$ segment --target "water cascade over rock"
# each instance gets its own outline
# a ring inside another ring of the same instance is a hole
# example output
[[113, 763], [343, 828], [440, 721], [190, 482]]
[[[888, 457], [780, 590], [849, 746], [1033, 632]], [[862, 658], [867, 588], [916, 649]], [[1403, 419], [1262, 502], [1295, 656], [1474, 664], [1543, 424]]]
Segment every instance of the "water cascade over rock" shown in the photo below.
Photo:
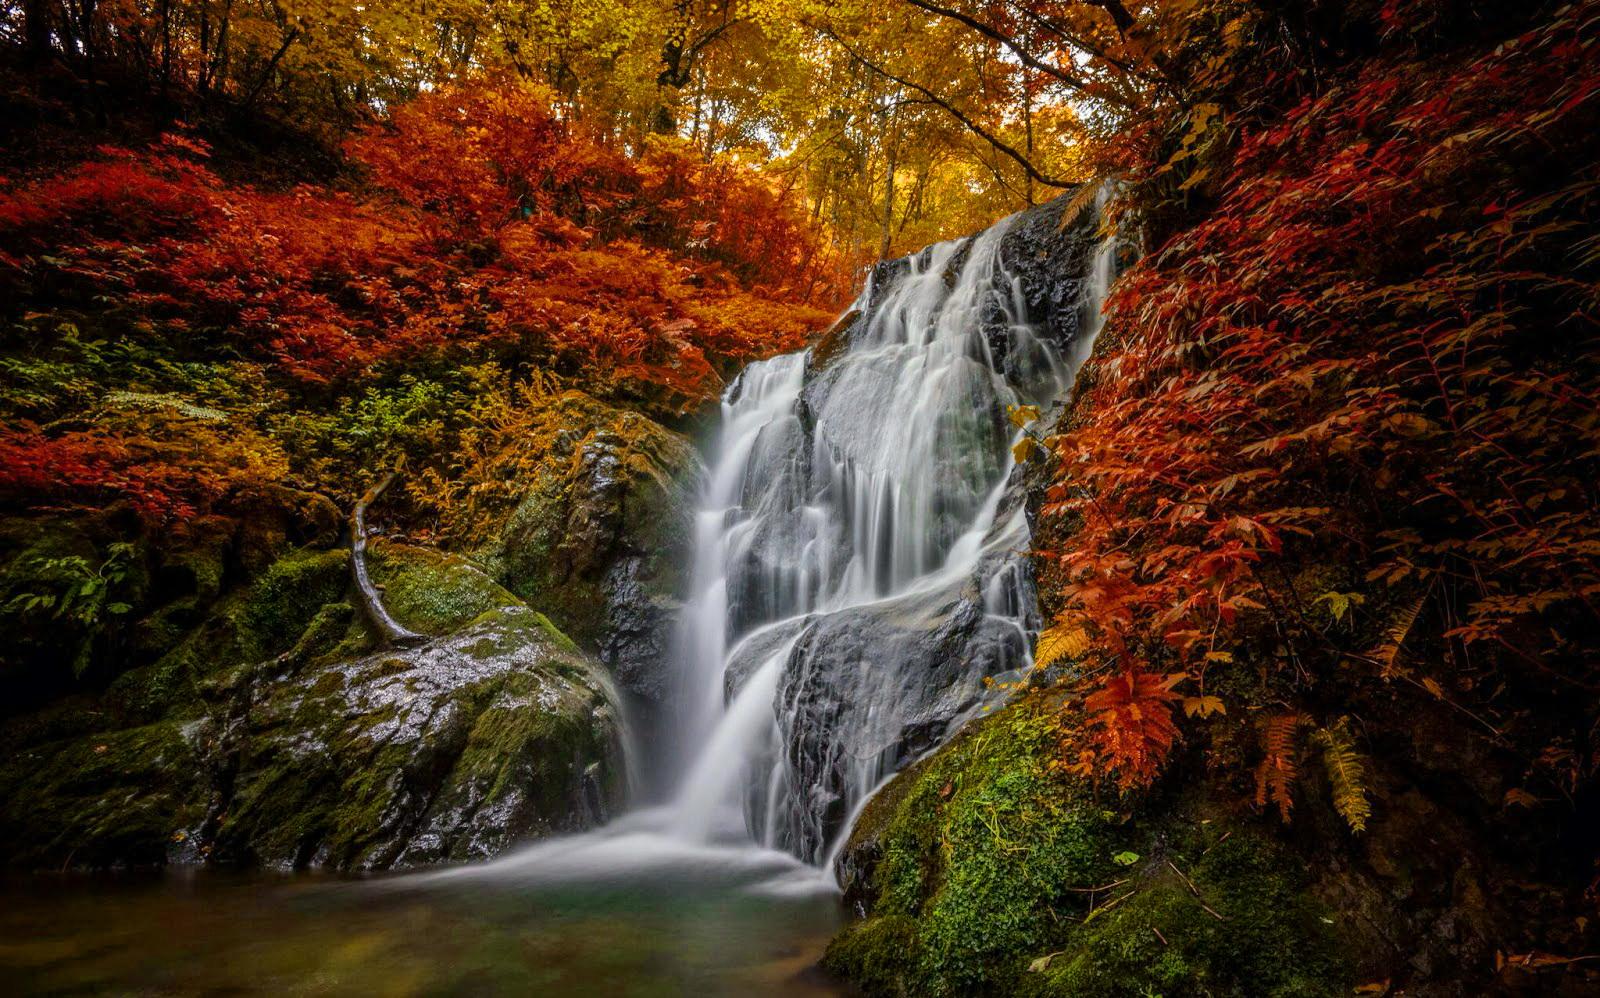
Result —
[[1099, 326], [1099, 308], [1115, 267], [1115, 246], [1095, 241], [1093, 216], [1063, 226], [1060, 201], [1008, 218], [975, 237], [940, 244], [876, 268], [846, 320], [811, 350], [751, 364], [729, 388], [695, 536], [692, 599], [685, 613], [681, 646], [682, 720], [676, 752], [681, 779], [667, 817], [674, 835], [709, 842], [744, 838], [821, 863], [853, 812], [885, 777], [942, 741], [989, 700], [985, 678], [1012, 675], [1027, 667], [1037, 626], [1022, 470], [1011, 455], [1020, 433], [1008, 419], [1008, 407], [1062, 402]]

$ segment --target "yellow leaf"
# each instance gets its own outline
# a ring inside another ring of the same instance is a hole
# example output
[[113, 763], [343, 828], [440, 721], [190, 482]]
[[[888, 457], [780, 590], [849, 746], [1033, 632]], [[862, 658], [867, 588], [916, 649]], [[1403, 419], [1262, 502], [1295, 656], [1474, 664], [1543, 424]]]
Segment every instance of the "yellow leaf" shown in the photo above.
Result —
[[1033, 437], [1024, 436], [1012, 448], [1014, 460], [1019, 464], [1027, 462], [1039, 449], [1038, 443]]
[[1212, 661], [1228, 663], [1233, 661], [1233, 657], [1230, 652], [1222, 651], [1208, 651], [1204, 659], [1209, 662]]
[[1421, 681], [1426, 690], [1435, 697], [1442, 700], [1445, 699], [1444, 691], [1438, 682], [1430, 677], [1424, 677]]
[[1198, 716], [1202, 718], [1209, 717], [1212, 713], [1226, 714], [1225, 706], [1219, 697], [1207, 695], [1196, 697], [1188, 697], [1183, 700], [1183, 708], [1186, 716], [1191, 717]]
[[1064, 658], [1080, 658], [1088, 649], [1090, 645], [1089, 635], [1082, 627], [1071, 624], [1057, 624], [1040, 633], [1037, 643], [1034, 658], [1034, 665], [1039, 668], [1046, 668]]
[[1007, 410], [1009, 420], [1014, 426], [1021, 428], [1040, 417], [1040, 408], [1035, 405], [1019, 405], [1017, 406], [1009, 406]]

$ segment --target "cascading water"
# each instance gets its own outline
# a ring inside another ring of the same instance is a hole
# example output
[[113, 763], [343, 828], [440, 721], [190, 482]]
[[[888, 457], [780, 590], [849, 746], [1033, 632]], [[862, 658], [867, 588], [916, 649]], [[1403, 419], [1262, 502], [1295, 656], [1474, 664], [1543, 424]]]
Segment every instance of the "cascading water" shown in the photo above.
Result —
[[682, 618], [673, 724], [650, 747], [677, 777], [665, 803], [639, 809], [592, 833], [542, 842], [490, 864], [433, 874], [439, 880], [484, 876], [501, 883], [753, 878], [779, 892], [828, 890], [831, 859], [852, 816], [884, 779], [944, 740], [992, 699], [983, 680], [1021, 675], [1039, 624], [1027, 550], [1026, 469], [1014, 467], [1008, 406], [1061, 403], [1100, 326], [1100, 307], [1115, 270], [1116, 247], [1091, 238], [1094, 218], [1064, 228], [1053, 205], [1008, 218], [975, 237], [934, 245], [911, 257], [878, 265], [846, 319], [812, 349], [751, 364], [727, 391], [695, 534], [691, 593]]
[[818, 863], [859, 805], [887, 775], [949, 735], [986, 702], [984, 678], [1026, 668], [1037, 622], [1027, 550], [1029, 530], [1013, 470], [1008, 406], [1059, 402], [1088, 351], [1116, 260], [1110, 241], [1089, 248], [1065, 330], [1030, 306], [1022, 277], [1006, 265], [1024, 239], [1008, 240], [1018, 223], [1015, 216], [972, 238], [939, 244], [874, 272], [846, 327], [809, 351], [751, 364], [729, 389], [695, 540], [694, 591], [683, 622], [681, 781], [668, 812], [671, 833], [695, 842], [752, 840]]

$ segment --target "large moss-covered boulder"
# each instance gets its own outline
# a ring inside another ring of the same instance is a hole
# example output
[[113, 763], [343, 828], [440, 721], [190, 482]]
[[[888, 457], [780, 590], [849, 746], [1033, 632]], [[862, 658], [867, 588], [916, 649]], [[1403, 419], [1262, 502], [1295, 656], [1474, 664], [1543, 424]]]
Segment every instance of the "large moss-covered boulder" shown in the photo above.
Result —
[[1253, 995], [1336, 995], [1349, 993], [1349, 973], [1339, 921], [1311, 896], [1305, 871], [1246, 821], [1183, 800], [1148, 812], [1115, 810], [1096, 802], [1088, 786], [1047, 766], [1055, 740], [1030, 701], [970, 724], [957, 739], [892, 780], [863, 810], [837, 868], [848, 899], [863, 916], [830, 944], [824, 966], [873, 995]]
[[583, 647], [595, 650], [624, 687], [654, 700], [662, 697], [666, 676], [661, 664], [669, 649], [673, 615], [681, 597], [703, 464], [690, 441], [637, 413], [612, 408], [574, 390], [558, 399], [565, 431], [527, 484], [525, 495], [483, 557], [506, 588], [546, 612]]
[[620, 800], [624, 773], [618, 710], [606, 672], [549, 622], [465, 559], [422, 548], [378, 543], [370, 567], [393, 615], [430, 640], [412, 649], [381, 648], [347, 600], [347, 562], [343, 550], [300, 550], [272, 564], [251, 586], [222, 600], [216, 611], [159, 662], [124, 673], [100, 696], [74, 698], [1, 724], [0, 861], [25, 866], [148, 864], [169, 860], [371, 869], [488, 857], [521, 840], [599, 823]]

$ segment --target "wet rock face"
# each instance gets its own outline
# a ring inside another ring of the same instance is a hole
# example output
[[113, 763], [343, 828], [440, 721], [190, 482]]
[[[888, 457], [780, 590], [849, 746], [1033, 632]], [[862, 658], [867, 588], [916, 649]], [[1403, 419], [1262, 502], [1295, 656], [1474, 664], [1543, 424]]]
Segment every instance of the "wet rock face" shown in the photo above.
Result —
[[1081, 327], [1084, 276], [1089, 272], [1088, 261], [1095, 248], [1094, 231], [1097, 224], [1096, 213], [1088, 209], [1067, 225], [1062, 224], [1063, 205], [1074, 196], [1070, 194], [1047, 204], [1020, 214], [1002, 241], [1001, 251], [1007, 272], [1017, 278], [1021, 296], [1030, 314], [1046, 325], [1054, 342], [1065, 345], [1071, 342]]
[[106, 865], [217, 861], [278, 866], [374, 869], [488, 858], [519, 841], [597, 825], [619, 806], [626, 784], [616, 696], [605, 671], [554, 626], [465, 560], [434, 551], [379, 543], [372, 552], [372, 571], [390, 610], [408, 628], [434, 636], [425, 644], [404, 650], [378, 648], [345, 597], [346, 563], [343, 550], [299, 552], [274, 564], [250, 589], [235, 596], [162, 661], [126, 674], [98, 700], [61, 707], [1, 725], [0, 863], [19, 866]]
[[789, 811], [777, 840], [804, 858], [817, 862], [848, 819], [848, 803], [862, 798], [874, 774], [893, 772], [940, 744], [989, 697], [983, 679], [1023, 665], [1026, 652], [1021, 631], [985, 613], [979, 604], [959, 596], [951, 600], [914, 597], [819, 617], [797, 642], [777, 691], [778, 717], [787, 772], [807, 796], [807, 806]]
[[670, 645], [702, 468], [698, 455], [688, 440], [637, 414], [614, 409], [577, 392], [570, 392], [560, 401], [573, 429], [553, 457], [529, 482], [526, 495], [484, 557], [499, 581], [531, 604], [543, 609], [580, 644], [597, 652], [626, 690], [656, 701], [664, 695]]
[[251, 701], [243, 716], [219, 732], [232, 766], [230, 815], [215, 837], [220, 856], [286, 866], [325, 865], [370, 869], [489, 858], [516, 841], [599, 824], [618, 799], [622, 781], [616, 707], [598, 669], [560, 644], [545, 621], [524, 606], [490, 611], [455, 633], [405, 651], [382, 651], [315, 670], [263, 677], [247, 694]]
[[879, 781], [940, 744], [991, 696], [983, 680], [1023, 668], [1037, 623], [1024, 496], [1033, 483], [1014, 465], [1009, 405], [1049, 407], [1066, 393], [1090, 330], [1079, 318], [1089, 296], [1085, 273], [1098, 259], [1092, 214], [1062, 226], [1062, 201], [1021, 214], [969, 239], [944, 243], [874, 268], [866, 294], [811, 351], [750, 365], [731, 389], [711, 508], [724, 511], [703, 575], [722, 584], [707, 591], [726, 599], [695, 608], [722, 617], [717, 639], [736, 643], [723, 674], [726, 691], [773, 689], [773, 733], [750, 735], [745, 797], [747, 824], [759, 840], [817, 862]]

